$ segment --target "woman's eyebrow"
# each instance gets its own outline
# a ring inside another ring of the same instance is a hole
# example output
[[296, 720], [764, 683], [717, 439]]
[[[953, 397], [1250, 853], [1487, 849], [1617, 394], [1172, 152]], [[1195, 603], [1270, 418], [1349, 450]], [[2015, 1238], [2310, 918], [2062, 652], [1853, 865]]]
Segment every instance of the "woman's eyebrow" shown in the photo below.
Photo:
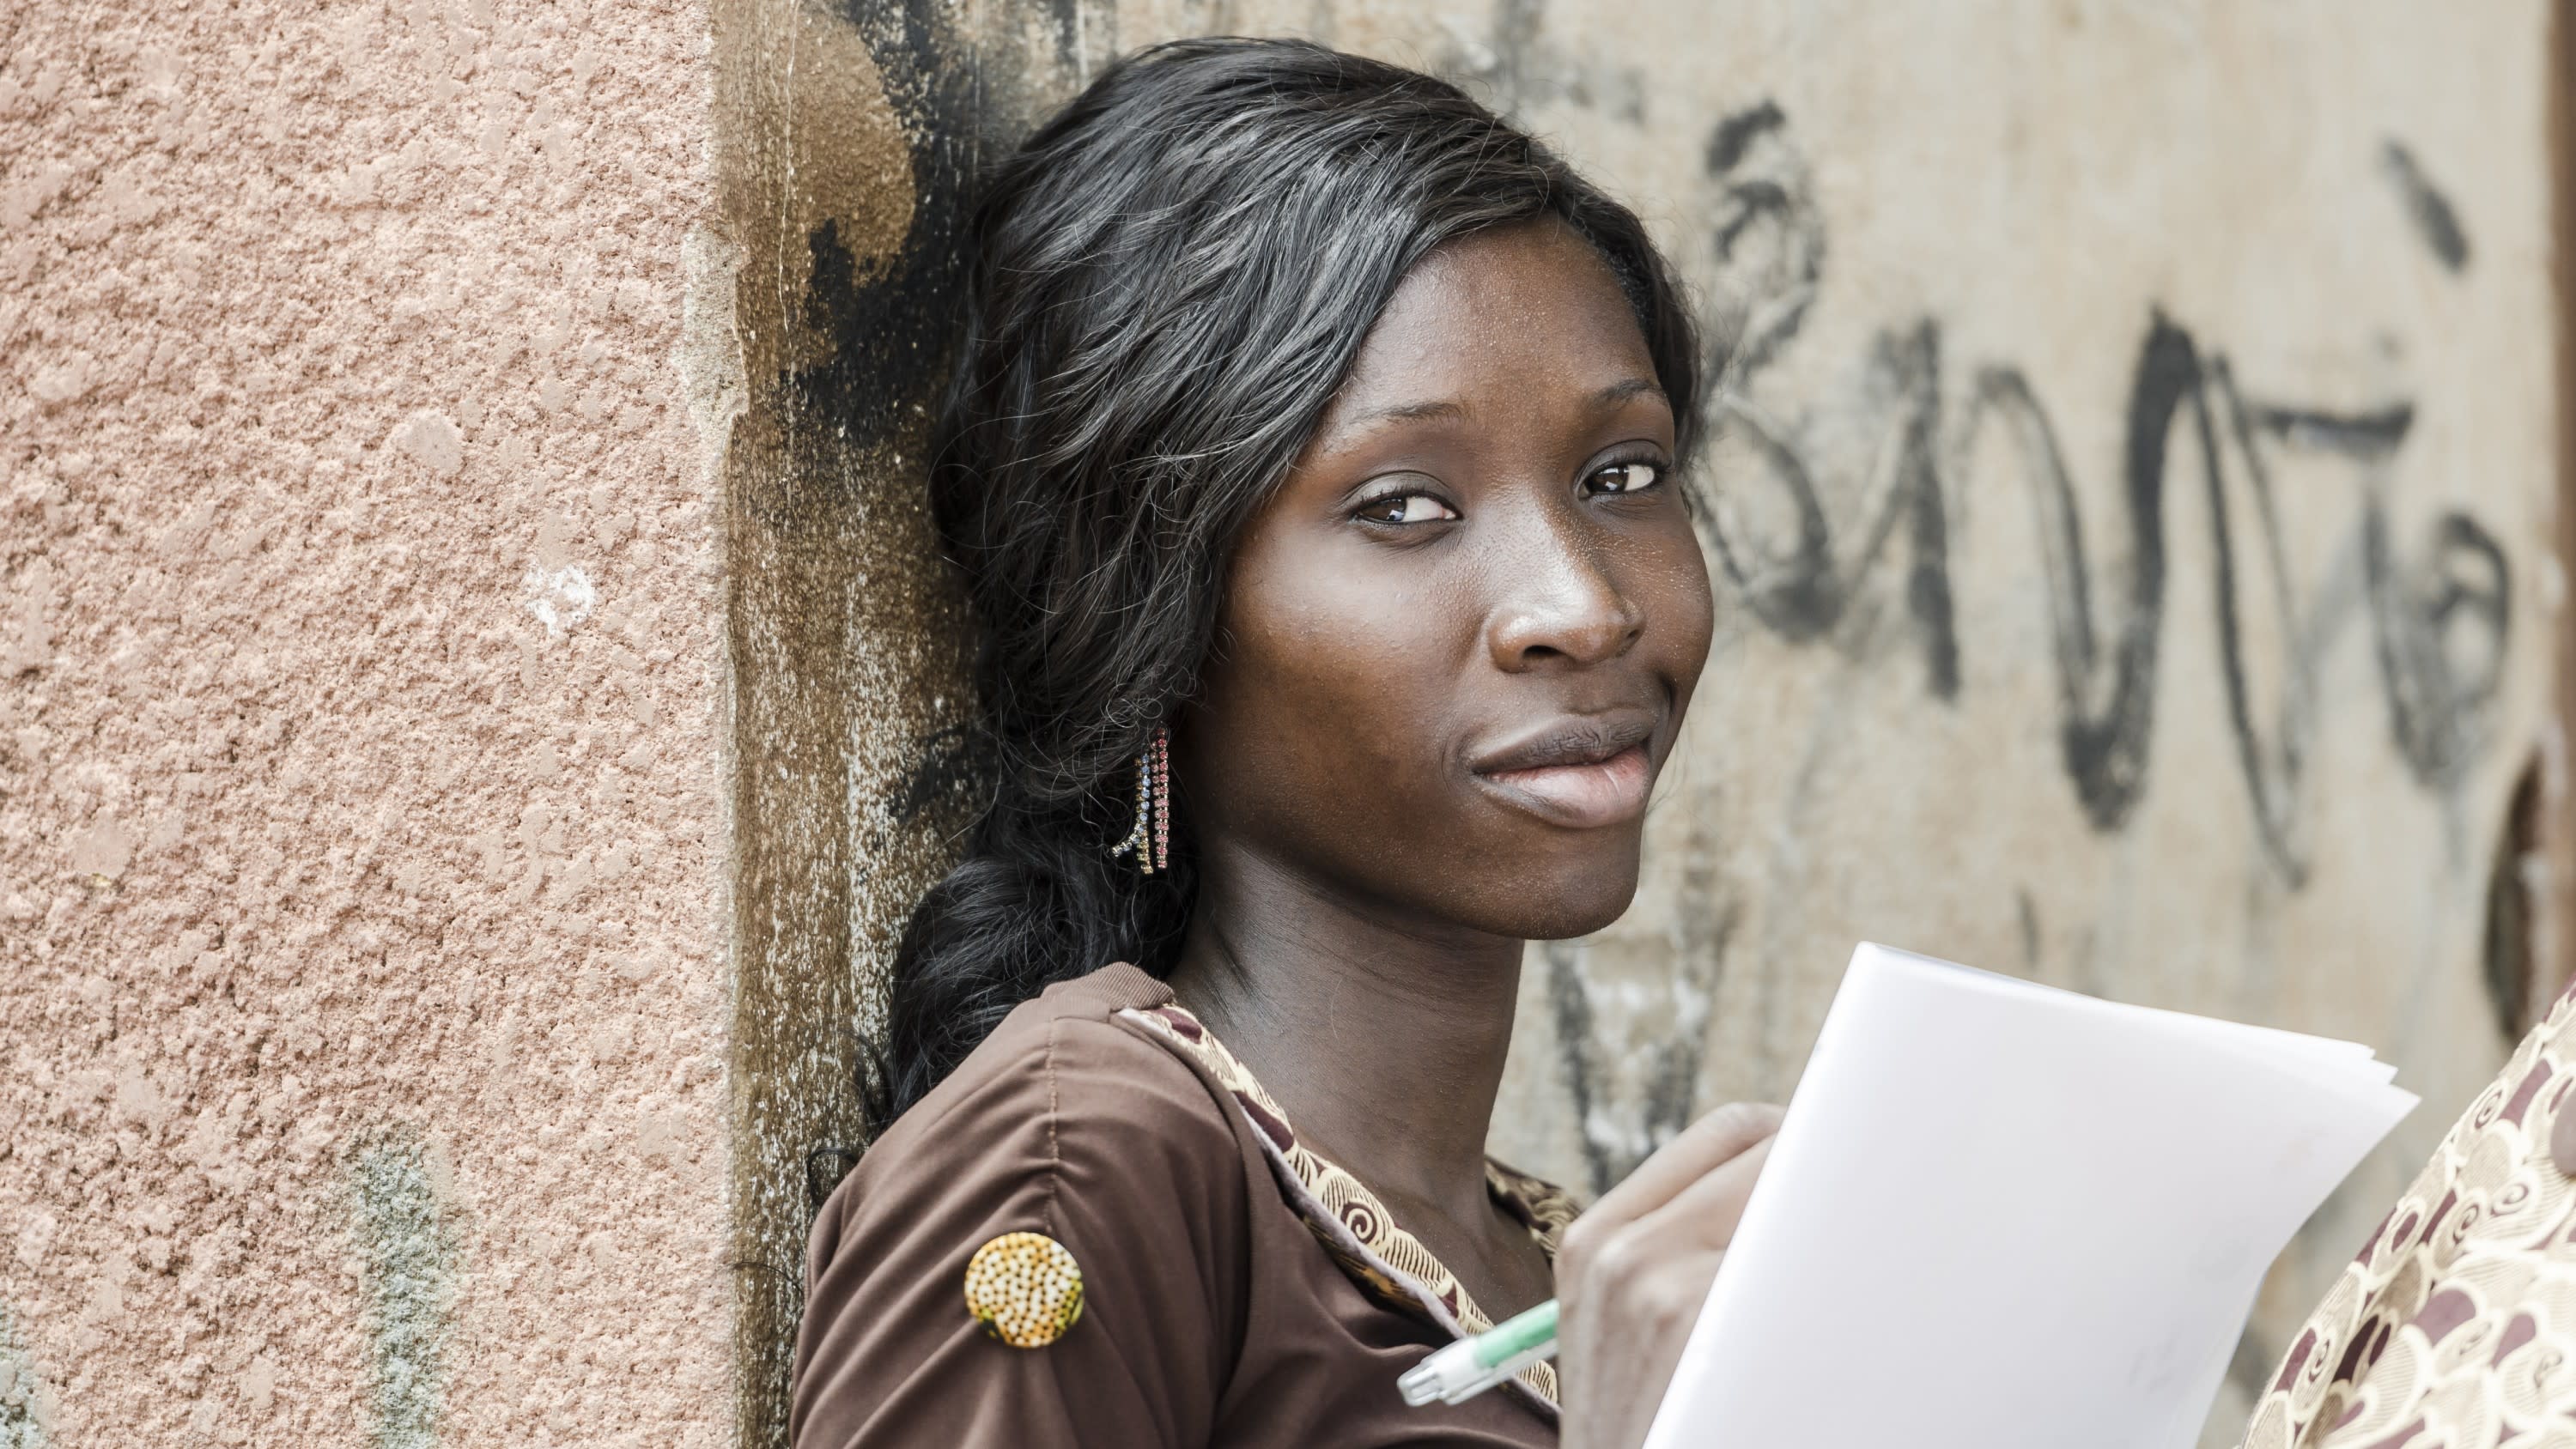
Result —
[[[1382, 423], [1431, 420], [1464, 421], [1469, 417], [1468, 409], [1458, 401], [1428, 400], [1390, 405], [1366, 410], [1341, 421], [1334, 427], [1335, 434], [1346, 435], [1366, 430]], [[1607, 410], [1643, 396], [1663, 397], [1661, 385], [1651, 378], [1630, 377], [1604, 387], [1587, 399], [1588, 406], [1595, 411]]]
[[1663, 390], [1658, 382], [1650, 378], [1632, 377], [1613, 384], [1597, 392], [1591, 401], [1595, 409], [1606, 410], [1645, 395], [1664, 397]]
[[1367, 410], [1342, 421], [1334, 431], [1344, 433], [1353, 432], [1388, 422], [1429, 420], [1464, 421], [1469, 412], [1461, 402], [1442, 400], [1398, 404]]

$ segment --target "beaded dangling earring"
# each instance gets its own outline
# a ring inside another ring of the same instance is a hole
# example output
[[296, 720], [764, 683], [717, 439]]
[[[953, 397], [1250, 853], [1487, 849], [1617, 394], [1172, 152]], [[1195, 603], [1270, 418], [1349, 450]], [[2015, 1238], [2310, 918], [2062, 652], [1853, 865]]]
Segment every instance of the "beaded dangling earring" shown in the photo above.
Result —
[[1158, 725], [1147, 748], [1137, 757], [1134, 824], [1126, 837], [1109, 852], [1114, 857], [1133, 853], [1140, 873], [1149, 876], [1169, 866], [1170, 800], [1168, 730]]

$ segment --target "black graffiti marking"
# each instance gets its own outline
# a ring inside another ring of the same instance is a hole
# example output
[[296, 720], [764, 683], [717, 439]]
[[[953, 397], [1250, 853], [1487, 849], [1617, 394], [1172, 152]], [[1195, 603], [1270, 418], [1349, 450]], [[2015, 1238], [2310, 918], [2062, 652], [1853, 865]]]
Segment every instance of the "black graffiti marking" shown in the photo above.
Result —
[[[1547, 972], [1548, 997], [1555, 1021], [1560, 1062], [1593, 1191], [1600, 1194], [1617, 1180], [1610, 1144], [1600, 1141], [1594, 1130], [1595, 1083], [1604, 1080], [1591, 1058], [1599, 1036], [1588, 989], [1582, 979], [1575, 946], [1564, 942], [1547, 942], [1541, 949]], [[1688, 1039], [1677, 1035], [1672, 1039], [1686, 1046]]]
[[1604, 1139], [1595, 1114], [1603, 1086], [1613, 1080], [1578, 945], [1567, 942], [1544, 942], [1541, 952], [1560, 1061], [1593, 1193], [1604, 1192], [1628, 1175], [1646, 1155], [1679, 1133], [1694, 1117], [1710, 1019], [1727, 948], [1740, 919], [1740, 910], [1722, 903], [1714, 857], [1704, 842], [1694, 842], [1682, 884], [1683, 898], [1706, 903], [1706, 908], [1685, 914], [1670, 973], [1661, 982], [1672, 994], [1670, 1012], [1654, 1020], [1661, 1029], [1652, 1043], [1634, 1052], [1630, 1062], [1641, 1079], [1638, 1115], [1644, 1152], [1627, 1142]]
[[[1549, 1001], [1555, 1023], [1561, 1066], [1592, 1192], [1599, 1195], [1627, 1176], [1646, 1155], [1621, 1142], [1607, 1141], [1596, 1128], [1600, 1089], [1610, 1081], [1610, 1068], [1600, 1060], [1601, 1033], [1575, 945], [1552, 941], [1542, 946]], [[1641, 1097], [1636, 1111], [1648, 1153], [1670, 1139], [1691, 1121], [1704, 1057], [1707, 1022], [1703, 1011], [1698, 1021], [1678, 1023], [1643, 1050]], [[1676, 966], [1693, 984], [1705, 990], [1714, 974], [1716, 958], [1694, 953]]]
[[1703, 157], [1706, 174], [1720, 186], [1720, 209], [1711, 234], [1720, 277], [1743, 277], [1744, 284], [1731, 290], [1761, 302], [1742, 318], [1711, 328], [1708, 373], [1713, 378], [1748, 375], [1766, 366], [1797, 334], [1822, 284], [1825, 254], [1825, 226], [1803, 156], [1786, 142], [1786, 116], [1775, 102], [1766, 100], [1719, 120]]
[[2437, 519], [2425, 562], [2409, 570], [2396, 562], [2385, 510], [2375, 505], [2367, 515], [2365, 536], [2371, 607], [2394, 741], [2421, 780], [2455, 786], [2492, 742], [2492, 705], [2501, 688], [2505, 647], [2511, 624], [2509, 563], [2501, 544], [2472, 518], [2455, 512]]
[[[2307, 853], [2296, 836], [2304, 763], [2317, 721], [2315, 672], [2341, 614], [2327, 605], [2302, 603], [2293, 590], [2272, 476], [2276, 456], [2302, 452], [2350, 463], [2362, 483], [2358, 526], [2364, 591], [2395, 743], [2414, 777], [2428, 787], [2452, 788], [2484, 749], [2510, 621], [2509, 564], [2493, 537], [2463, 512], [2440, 514], [2420, 562], [2398, 559], [2385, 496], [2385, 474], [2412, 427], [2413, 409], [2403, 404], [2348, 415], [2247, 399], [2224, 356], [2203, 358], [2188, 336], [2159, 316], [2141, 359], [2131, 407], [2127, 487], [2133, 545], [2132, 596], [2117, 676], [2100, 717], [2084, 715], [2090, 625], [2086, 562], [2073, 523], [2074, 496], [2062, 459], [2026, 382], [2009, 370], [1990, 371], [1978, 402], [2021, 414], [2024, 461], [2044, 486], [2039, 505], [2059, 526], [2043, 529], [2068, 712], [2068, 766], [2096, 826], [2116, 828], [2144, 783], [2163, 583], [2162, 438], [2185, 407], [2192, 413], [2211, 528], [2213, 621], [2239, 766], [2266, 852], [2289, 882], [2304, 883]], [[2243, 614], [2250, 587], [2260, 587], [2283, 624], [2282, 695], [2275, 719], [2255, 719]], [[2248, 560], [2227, 507], [2231, 486], [2246, 493], [2259, 532]]]
[[[2122, 492], [2131, 542], [2126, 604], [2110, 646], [2095, 613], [2092, 576], [2083, 541], [2080, 501], [2049, 416], [2018, 368], [1983, 369], [1958, 454], [1964, 460], [1971, 452], [1988, 412], [2002, 416], [2030, 487], [2037, 520], [2056, 655], [2066, 768], [2092, 825], [2110, 831], [2123, 825], [2144, 788], [2166, 578], [2163, 502], [2170, 424], [2196, 379], [2197, 364], [2190, 338], [2158, 316], [2141, 349], [2130, 400]], [[1918, 567], [1947, 567], [1947, 560], [1918, 560]]]
[[[2411, 403], [2349, 413], [2247, 397], [2228, 363], [2160, 313], [2152, 315], [2133, 373], [2122, 458], [2125, 588], [2112, 617], [2097, 596], [2077, 489], [2048, 412], [2018, 367], [1979, 368], [1955, 427], [1945, 426], [1940, 327], [1929, 319], [1879, 334], [1864, 387], [1863, 430], [1887, 442], [1857, 519], [1858, 547], [1842, 558], [1838, 531], [1800, 436], [1744, 396], [1794, 335], [1820, 273], [1821, 223], [1799, 195], [1804, 169], [1785, 141], [1785, 118], [1768, 102], [1719, 122], [1708, 152], [1723, 189], [1710, 234], [1721, 267], [1745, 262], [1748, 236], [1769, 232], [1771, 244], [1749, 268], [1759, 326], [1712, 406], [1713, 432], [1743, 445], [1751, 463], [1719, 481], [1731, 500], [1759, 491], [1785, 505], [1789, 536], [1766, 545], [1712, 495], [1698, 513], [1709, 547], [1756, 621], [1793, 643], [1825, 638], [1839, 626], [1902, 523], [1910, 555], [1905, 591], [1934, 697], [1956, 699], [1961, 657], [1950, 583], [1949, 488], [1966, 485], [1985, 424], [1995, 422], [2029, 487], [2053, 632], [2064, 765], [2090, 823], [2104, 832], [2122, 828], [2145, 789], [2168, 578], [2164, 504], [2179, 422], [2182, 456], [2198, 457], [2211, 521], [2212, 613], [2239, 767], [2266, 855], [2293, 885], [2305, 882], [2307, 853], [2297, 834], [2305, 757], [2315, 728], [2317, 663], [2347, 610], [2295, 594], [2272, 482], [2275, 459], [2302, 454], [2347, 463], [2361, 482], [2358, 537], [2363, 592], [2395, 744], [2416, 780], [2432, 788], [2454, 787], [2487, 746], [2510, 620], [2510, 561], [2490, 533], [2463, 512], [2440, 514], [2415, 559], [2399, 558], [2386, 499], [2386, 476], [2414, 421]], [[2281, 699], [2273, 719], [2257, 720], [2243, 622], [2255, 597], [2282, 620]], [[2242, 546], [2227, 504], [2238, 493], [2249, 502], [2257, 536]]]
[[2362, 414], [2336, 415], [2308, 409], [2266, 404], [2250, 407], [2248, 418], [2265, 433], [2304, 448], [2339, 453], [2355, 458], [2374, 459], [2392, 454], [2413, 426], [2412, 405], [2399, 404]]
[[1705, 167], [1712, 176], [1721, 176], [1734, 170], [1755, 140], [1762, 135], [1782, 130], [1786, 124], [1785, 114], [1774, 101], [1767, 99], [1722, 118], [1713, 130], [1705, 155]]
[[[2359, 533], [2366, 598], [2395, 740], [2414, 777], [2428, 786], [2451, 787], [2484, 748], [2510, 620], [2509, 562], [2492, 537], [2464, 513], [2440, 515], [2421, 561], [2398, 559], [2380, 478], [2412, 426], [2407, 405], [2349, 414], [2247, 400], [2224, 357], [2205, 357], [2187, 331], [2158, 314], [2141, 345], [2129, 401], [2120, 498], [2126, 527], [2125, 590], [2108, 616], [2086, 548], [2079, 492], [2048, 412], [2018, 368], [1980, 369], [1946, 469], [1964, 482], [1986, 426], [1997, 428], [2026, 483], [2037, 528], [2055, 654], [2065, 769], [2089, 821], [2104, 832], [2122, 828], [2145, 790], [2168, 581], [2165, 502], [2176, 437], [2201, 466], [2211, 527], [2213, 621], [2239, 765], [2266, 853], [2294, 885], [2306, 879], [2305, 851], [2294, 835], [2306, 752], [2316, 723], [2314, 672], [2336, 615], [2294, 598], [2272, 480], [2272, 455], [2300, 451], [2351, 463], [2364, 481]], [[1883, 338], [1876, 366], [1897, 379], [1875, 428], [1896, 434], [1890, 486], [1864, 522], [1866, 540], [1848, 566], [1834, 563], [1835, 531], [1800, 449], [1741, 403], [1722, 404], [1724, 425], [1750, 431], [1764, 477], [1724, 479], [1729, 490], [1764, 483], [1788, 495], [1798, 524], [1795, 547], [1766, 555], [1710, 499], [1700, 515], [1713, 550], [1761, 623], [1790, 641], [1814, 640], [1838, 624], [1902, 518], [1911, 523], [1906, 595], [1925, 650], [1928, 688], [1944, 701], [1957, 695], [1960, 645], [1951, 608], [1938, 372], [1939, 330], [1922, 322], [1899, 345]], [[2257, 721], [2243, 629], [2248, 590], [2259, 586], [2284, 624], [2283, 695], [2275, 720]], [[2231, 486], [2245, 490], [2259, 529], [2248, 556], [2227, 508]]]
[[1934, 457], [1940, 425], [1939, 333], [1928, 323], [1916, 329], [1911, 347], [1881, 357], [1882, 364], [1897, 378], [1900, 394], [1912, 400], [1897, 413], [1902, 432], [1897, 453], [1896, 496], [1906, 500], [1905, 518], [1914, 560], [1907, 576], [1906, 602], [1925, 639], [1930, 688], [1938, 699], [1955, 699], [1960, 687], [1959, 655], [1952, 595], [1946, 565], [1949, 549], [1946, 505]]
[[2383, 143], [2382, 168], [2399, 194], [2420, 237], [2445, 268], [2455, 274], [2465, 271], [2471, 256], [2469, 240], [2453, 206], [2428, 177], [2407, 146], [2393, 138]]
[[[2216, 359], [2207, 376], [2222, 400], [2261, 531], [2262, 558], [2271, 581], [2270, 601], [2285, 629], [2281, 716], [2268, 745], [2252, 714], [2252, 696], [2244, 657], [2235, 544], [2219, 454], [2214, 443], [2204, 442], [2204, 472], [2213, 540], [2215, 625], [2239, 762], [2266, 851], [2288, 880], [2305, 881], [2305, 852], [2295, 837], [2296, 805], [2313, 714], [2315, 655], [2298, 637], [2298, 621], [2268, 463], [2253, 434], [2255, 419], [2286, 415], [2286, 410], [2248, 408], [2224, 359]], [[2323, 440], [2331, 450], [2370, 463], [2392, 454], [2411, 423], [2411, 409], [2400, 409], [2393, 431], [2369, 417], [2345, 418], [2302, 412], [2303, 424], [2293, 432], [2273, 431], [2282, 441]], [[2196, 399], [2196, 410], [2205, 421], [2209, 411], [2206, 396]]]
[[[1953, 610], [1946, 564], [1949, 525], [1933, 447], [1939, 428], [1940, 343], [1938, 329], [1928, 323], [1903, 336], [1882, 335], [1873, 364], [1874, 391], [1893, 397], [1894, 425], [1903, 431], [1888, 480], [1860, 548], [1848, 563], [1835, 558], [1835, 532], [1807, 461], [1785, 430], [1730, 392], [1713, 401], [1715, 427], [1752, 447], [1765, 464], [1760, 477], [1776, 486], [1796, 518], [1796, 542], [1782, 553], [1753, 548], [1723, 525], [1713, 499], [1699, 512], [1710, 547], [1757, 617], [1785, 638], [1802, 642], [1824, 636], [1841, 623], [1856, 590], [1903, 523], [1914, 554], [1907, 587], [1908, 607], [1924, 632], [1932, 689], [1942, 699], [1955, 696], [1959, 683]], [[1728, 487], [1748, 486], [1753, 478], [1731, 478]]]

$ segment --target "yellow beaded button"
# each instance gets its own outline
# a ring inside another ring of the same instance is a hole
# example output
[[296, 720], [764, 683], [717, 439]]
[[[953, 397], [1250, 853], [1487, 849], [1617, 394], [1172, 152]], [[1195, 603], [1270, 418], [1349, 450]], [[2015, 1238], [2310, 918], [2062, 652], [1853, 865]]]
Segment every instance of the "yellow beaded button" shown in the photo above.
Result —
[[1071, 1252], [1048, 1235], [1030, 1232], [1012, 1232], [991, 1239], [973, 1254], [965, 1273], [965, 1298], [970, 1314], [984, 1324], [989, 1334], [1016, 1348], [1035, 1348], [1055, 1342], [1079, 1320], [1084, 1302], [1081, 1272]]

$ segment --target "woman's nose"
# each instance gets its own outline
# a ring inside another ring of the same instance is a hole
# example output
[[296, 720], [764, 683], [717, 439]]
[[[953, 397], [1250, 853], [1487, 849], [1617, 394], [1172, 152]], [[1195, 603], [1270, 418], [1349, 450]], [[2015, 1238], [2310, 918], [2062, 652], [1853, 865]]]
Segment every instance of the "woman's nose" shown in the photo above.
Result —
[[1495, 665], [1509, 673], [1557, 666], [1587, 666], [1615, 658], [1626, 652], [1641, 634], [1644, 619], [1603, 558], [1598, 540], [1570, 537], [1558, 526], [1538, 531], [1497, 556], [1494, 567], [1500, 585], [1495, 610], [1489, 615], [1488, 642]]

